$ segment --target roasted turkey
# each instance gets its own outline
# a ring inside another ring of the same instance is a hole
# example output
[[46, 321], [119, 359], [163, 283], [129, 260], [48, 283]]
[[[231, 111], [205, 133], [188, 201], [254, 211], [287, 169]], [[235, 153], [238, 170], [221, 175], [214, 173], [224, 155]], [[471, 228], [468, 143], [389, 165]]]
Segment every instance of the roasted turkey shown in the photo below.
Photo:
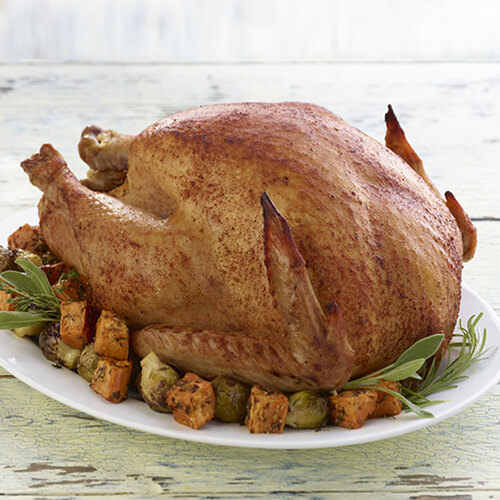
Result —
[[476, 234], [467, 216], [450, 192], [444, 200], [426, 176], [419, 158], [407, 142], [391, 108], [387, 116], [387, 148], [319, 106], [301, 103], [242, 103], [201, 107], [175, 114], [155, 124], [134, 137], [92, 127], [85, 129], [78, 149], [93, 173], [82, 183], [71, 173], [60, 154], [49, 144], [21, 165], [44, 194], [39, 204], [40, 226], [50, 248], [90, 280], [96, 305], [124, 316], [133, 330], [132, 347], [141, 357], [154, 350], [162, 360], [207, 377], [225, 373], [249, 383], [258, 383], [283, 390], [340, 388], [349, 378], [386, 366], [419, 338], [442, 332], [449, 341], [459, 312], [464, 246], [467, 259], [473, 255]]

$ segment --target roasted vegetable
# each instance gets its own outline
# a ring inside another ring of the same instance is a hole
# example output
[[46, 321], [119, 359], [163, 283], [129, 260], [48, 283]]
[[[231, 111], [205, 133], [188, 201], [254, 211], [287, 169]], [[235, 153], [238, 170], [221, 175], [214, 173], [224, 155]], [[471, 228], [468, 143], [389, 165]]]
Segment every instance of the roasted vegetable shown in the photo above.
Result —
[[195, 429], [199, 429], [207, 423], [214, 417], [215, 409], [215, 396], [213, 388], [210, 382], [202, 379], [194, 373], [187, 372], [185, 376], [174, 385], [169, 391], [167, 397], [167, 404], [172, 412], [175, 420], [179, 423]]
[[132, 362], [129, 360], [117, 360], [105, 357], [100, 357], [90, 387], [96, 392], [112, 403], [118, 403], [127, 399], [128, 391], [132, 368]]
[[288, 410], [288, 398], [282, 393], [273, 389], [267, 389], [256, 385], [251, 388], [247, 409], [247, 415], [245, 422], [248, 427], [250, 433], [282, 433], [283, 431]]
[[14, 334], [19, 337], [34, 336], [35, 336], [39, 335], [42, 330], [47, 326], [47, 323], [42, 322], [36, 324], [17, 328], [13, 329]]
[[128, 329], [124, 321], [110, 311], [103, 310], [97, 322], [96, 327], [95, 342], [94, 349], [97, 354], [110, 357], [119, 360], [127, 360], [129, 353], [129, 336]]
[[60, 310], [61, 314], [60, 325], [60, 333], [63, 340], [69, 345], [77, 349], [81, 349], [92, 340], [93, 336], [90, 325], [89, 308], [87, 301], [81, 301], [77, 302], [71, 301], [61, 302]]
[[83, 378], [91, 383], [98, 365], [99, 357], [94, 351], [94, 343], [90, 343], [85, 346], [82, 350], [77, 364], [77, 371]]
[[0, 290], [0, 311], [12, 311], [16, 310], [14, 304], [10, 303], [9, 300], [13, 298], [13, 294], [5, 292], [7, 291], [1, 290]]
[[11, 249], [7, 249], [2, 246], [0, 246], [0, 272], [6, 271], [7, 270], [11, 270], [15, 269], [15, 265], [14, 261], [15, 259], [14, 254]]
[[64, 272], [58, 282], [52, 287], [57, 297], [62, 301], [77, 301], [90, 300], [92, 295], [90, 286], [85, 276], [79, 274], [72, 270], [67, 274]]
[[310, 390], [303, 390], [291, 394], [288, 399], [289, 403], [289, 407], [285, 425], [296, 428], [306, 428], [313, 429], [321, 427], [326, 421], [328, 416], [328, 406], [327, 399], [317, 392]]
[[376, 409], [377, 393], [375, 390], [347, 390], [329, 397], [328, 402], [332, 424], [351, 429], [356, 429], [362, 427], [367, 418]]
[[70, 270], [69, 266], [63, 262], [59, 262], [52, 264], [45, 264], [41, 266], [41, 270], [45, 273], [49, 281], [50, 285], [55, 285], [61, 278], [63, 274], [67, 274]]
[[[38, 267], [42, 266], [43, 264], [42, 260], [40, 256], [34, 253], [27, 250], [21, 249], [13, 249], [13, 255], [16, 260], [20, 260], [25, 259], [30, 261]], [[16, 265], [15, 268], [22, 271], [23, 270]]]
[[49, 250], [45, 252], [44, 252], [41, 257], [42, 257], [43, 265], [53, 265], [58, 263], [62, 260], [55, 254], [51, 251]]
[[136, 385], [139, 391], [141, 396], [148, 405], [154, 410], [160, 412], [168, 412], [169, 410], [166, 401], [168, 391], [180, 378], [179, 374], [173, 368], [166, 364], [161, 362], [157, 355], [151, 351], [147, 356], [142, 359], [140, 363], [141, 367], [141, 371], [136, 381]]
[[[383, 391], [377, 391], [377, 400], [375, 409], [369, 416], [369, 418], [374, 418], [398, 415], [402, 410], [402, 401], [393, 395]], [[401, 390], [399, 382], [393, 381], [382, 380], [379, 386], [385, 389], [388, 389], [396, 393], [400, 393]]]
[[59, 323], [51, 323], [42, 330], [38, 338], [39, 345], [45, 358], [57, 364], [61, 364], [70, 369], [76, 369], [80, 354], [80, 350], [74, 348], [65, 343], [60, 336], [60, 327]]
[[245, 384], [234, 380], [227, 376], [221, 375], [212, 380], [212, 385], [216, 396], [215, 419], [225, 422], [242, 422], [246, 415], [246, 408], [250, 392], [250, 388]]
[[32, 226], [28, 224], [24, 224], [8, 237], [8, 244], [10, 249], [22, 249], [40, 256], [49, 250], [46, 243], [41, 234], [39, 226]]

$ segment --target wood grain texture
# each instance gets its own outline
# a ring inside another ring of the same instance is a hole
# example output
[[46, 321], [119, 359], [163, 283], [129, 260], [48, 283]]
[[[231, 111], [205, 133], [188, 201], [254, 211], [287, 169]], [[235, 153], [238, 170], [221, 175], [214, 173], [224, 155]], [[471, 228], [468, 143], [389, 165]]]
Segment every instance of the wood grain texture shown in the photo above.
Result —
[[[496, 64], [134, 64], [0, 64], [0, 216], [35, 205], [40, 193], [29, 185], [18, 163], [49, 141], [63, 153], [74, 170], [81, 176], [86, 170], [77, 156], [76, 146], [81, 129], [90, 122], [129, 133], [136, 133], [152, 122], [175, 111], [202, 104], [248, 100], [302, 100], [324, 105], [379, 140], [384, 136], [383, 116], [386, 104], [392, 102], [411, 143], [423, 159], [429, 174], [441, 191], [451, 189], [474, 218], [480, 235], [477, 257], [465, 266], [464, 279], [500, 313], [500, 210], [498, 160], [500, 156], [500, 65]], [[336, 449], [289, 451], [225, 448], [164, 438], [133, 431], [89, 417], [43, 396], [0, 369], [0, 494], [25, 498], [125, 495], [144, 497], [155, 494], [185, 498], [212, 497], [223, 498], [273, 496], [280, 498], [439, 499], [483, 499], [500, 497], [500, 398], [500, 386], [466, 410], [444, 422], [412, 434], [375, 443]]]
[[[392, 104], [410, 141], [423, 160], [429, 175], [441, 191], [451, 190], [474, 218], [500, 216], [500, 198], [494, 194], [494, 184], [485, 180], [496, 180], [500, 153], [500, 63], [429, 63], [381, 64], [372, 63], [290, 64], [93, 64], [2, 63], [0, 71], [0, 217], [13, 208], [31, 206], [39, 197], [38, 191], [27, 183], [18, 163], [38, 150], [42, 142], [51, 142], [65, 157], [77, 174], [83, 175], [86, 170], [78, 156], [76, 147], [81, 130], [90, 122], [127, 133], [137, 133], [153, 122], [177, 111], [194, 106], [223, 102], [300, 100], [312, 102], [327, 107], [358, 128], [381, 141], [385, 134], [384, 114], [388, 103]], [[13, 200], [9, 188], [16, 185], [16, 196]]]
[[13, 378], [0, 379], [0, 434], [2, 438], [2, 459], [0, 468], [1, 492], [10, 495], [86, 495], [167, 493], [182, 496], [221, 495], [230, 497], [277, 493], [279, 497], [295, 494], [330, 495], [373, 493], [383, 498], [406, 498], [417, 495], [438, 495], [443, 492], [465, 495], [478, 492], [493, 492], [500, 489], [500, 457], [497, 452], [500, 447], [499, 419], [500, 411], [500, 386], [462, 413], [446, 421], [408, 435], [376, 443], [333, 449], [288, 451], [243, 449], [211, 446], [145, 434], [98, 420], [53, 401]]

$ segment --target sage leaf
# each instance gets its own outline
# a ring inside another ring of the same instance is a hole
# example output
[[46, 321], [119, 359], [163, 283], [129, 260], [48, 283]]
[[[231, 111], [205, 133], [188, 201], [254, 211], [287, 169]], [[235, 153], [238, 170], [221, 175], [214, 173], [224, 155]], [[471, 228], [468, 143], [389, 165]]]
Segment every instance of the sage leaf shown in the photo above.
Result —
[[28, 276], [22, 273], [15, 271], [9, 271], [4, 271], [4, 272], [0, 274], [0, 278], [18, 291], [30, 295], [37, 292], [38, 288]]
[[13, 329], [36, 324], [49, 321], [43, 314], [30, 312], [12, 311], [0, 311], [0, 329], [12, 330]]
[[397, 381], [405, 379], [410, 377], [414, 375], [421, 367], [424, 364], [425, 360], [424, 358], [420, 358], [409, 361], [399, 366], [394, 367], [393, 369], [383, 374], [381, 377], [384, 380], [393, 381]]
[[444, 334], [435, 334], [419, 340], [406, 350], [396, 361], [393, 365], [398, 366], [412, 360], [422, 358], [425, 360], [435, 354], [441, 345], [444, 338]]
[[46, 275], [43, 271], [30, 261], [26, 259], [21, 259], [15, 261], [17, 265], [21, 267], [26, 273], [33, 283], [37, 288], [39, 292], [44, 294], [53, 295], [53, 291]]

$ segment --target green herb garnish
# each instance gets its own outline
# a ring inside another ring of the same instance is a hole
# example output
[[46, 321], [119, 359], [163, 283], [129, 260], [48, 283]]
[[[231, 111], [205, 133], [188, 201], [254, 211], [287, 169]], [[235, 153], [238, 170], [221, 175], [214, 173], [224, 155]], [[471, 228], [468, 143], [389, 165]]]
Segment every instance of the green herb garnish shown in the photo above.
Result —
[[[352, 380], [345, 384], [342, 390], [355, 389], [373, 389], [388, 393], [398, 398], [405, 405], [406, 409], [412, 411], [422, 417], [433, 418], [432, 413], [422, 409], [426, 406], [442, 402], [427, 399], [432, 394], [457, 387], [456, 383], [469, 377], [465, 373], [473, 364], [485, 359], [486, 329], [481, 333], [476, 330], [477, 325], [482, 316], [482, 314], [470, 316], [465, 329], [459, 321], [459, 332], [455, 336], [446, 353], [438, 363], [435, 358], [429, 363], [424, 363], [437, 352], [442, 343], [444, 336], [440, 334], [430, 336], [418, 341], [409, 348], [393, 363], [382, 369], [360, 378]], [[401, 381], [402, 394], [380, 386], [382, 380]], [[455, 347], [460, 349], [456, 358], [451, 361], [451, 351]]]
[[6, 301], [14, 305], [16, 311], [0, 311], [0, 329], [11, 329], [29, 326], [42, 322], [49, 322], [60, 321], [60, 301], [53, 291], [45, 273], [29, 260], [19, 259], [15, 263], [25, 272], [13, 271], [5, 271], [0, 274], [0, 290], [15, 295]]
[[[448, 351], [437, 364], [435, 358], [425, 368], [421, 380], [415, 384], [417, 388], [404, 387], [404, 391], [412, 402], [420, 406], [425, 406], [429, 404], [434, 404], [441, 401], [432, 401], [427, 399], [429, 395], [458, 387], [456, 383], [469, 377], [463, 374], [474, 364], [486, 358], [486, 354], [489, 349], [485, 349], [486, 337], [486, 328], [481, 334], [475, 329], [483, 314], [470, 316], [465, 328], [459, 320], [459, 332], [454, 336], [455, 341], [450, 343]], [[457, 357], [452, 361], [450, 348], [460, 348]]]

